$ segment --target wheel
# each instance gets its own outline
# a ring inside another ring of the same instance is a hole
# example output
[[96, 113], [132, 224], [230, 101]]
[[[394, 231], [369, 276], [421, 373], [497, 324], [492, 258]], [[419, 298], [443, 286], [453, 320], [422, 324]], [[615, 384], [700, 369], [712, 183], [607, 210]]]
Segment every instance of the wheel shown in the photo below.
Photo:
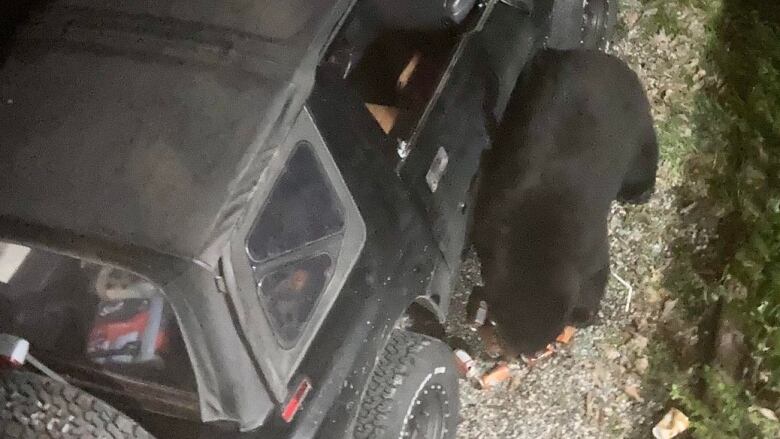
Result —
[[618, 0], [554, 0], [550, 16], [550, 32], [545, 45], [550, 48], [564, 50], [580, 48], [595, 49], [605, 49], [614, 31], [617, 20]]
[[605, 49], [609, 42], [609, 40], [612, 36], [617, 22], [618, 0], [583, 0], [582, 27], [582, 45], [587, 48], [596, 49]]
[[453, 354], [449, 347], [439, 340], [411, 332], [395, 330], [380, 357], [363, 399], [354, 431], [354, 437], [360, 439], [396, 439], [400, 438], [423, 439], [449, 439], [455, 437], [459, 412], [458, 381]]
[[0, 373], [0, 438], [7, 439], [69, 438], [90, 439], [152, 439], [154, 438], [136, 423], [104, 402], [72, 386], [54, 381], [48, 378], [27, 372], [11, 371]]

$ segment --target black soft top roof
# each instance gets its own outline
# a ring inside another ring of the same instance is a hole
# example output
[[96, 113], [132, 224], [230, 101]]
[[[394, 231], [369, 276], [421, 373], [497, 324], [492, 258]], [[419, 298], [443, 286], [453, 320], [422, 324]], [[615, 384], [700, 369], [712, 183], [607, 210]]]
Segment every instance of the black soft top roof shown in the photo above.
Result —
[[0, 221], [35, 225], [147, 248], [183, 257], [209, 259], [209, 249], [216, 249], [235, 223], [247, 198], [259, 183], [266, 163], [301, 107], [312, 85], [315, 65], [352, 0], [56, 0], [17, 31], [17, 41], [0, 74]]

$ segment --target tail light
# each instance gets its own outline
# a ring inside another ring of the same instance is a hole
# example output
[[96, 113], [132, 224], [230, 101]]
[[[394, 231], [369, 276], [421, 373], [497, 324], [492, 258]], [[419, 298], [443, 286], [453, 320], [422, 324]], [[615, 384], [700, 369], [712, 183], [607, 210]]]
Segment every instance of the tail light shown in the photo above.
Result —
[[295, 392], [293, 393], [288, 401], [284, 406], [281, 415], [282, 419], [287, 423], [291, 422], [309, 393], [313, 389], [309, 379], [303, 378], [297, 387]]
[[29, 342], [21, 338], [6, 334], [0, 334], [0, 368], [15, 368], [23, 366], [29, 350]]

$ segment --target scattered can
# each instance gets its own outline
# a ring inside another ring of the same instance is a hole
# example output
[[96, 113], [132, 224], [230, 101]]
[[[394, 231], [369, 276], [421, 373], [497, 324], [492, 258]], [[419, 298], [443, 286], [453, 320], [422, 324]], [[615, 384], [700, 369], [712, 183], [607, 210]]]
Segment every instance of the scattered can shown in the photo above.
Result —
[[465, 351], [461, 349], [458, 349], [454, 351], [458, 372], [461, 376], [468, 379], [475, 378], [478, 374], [475, 360]]
[[512, 373], [508, 365], [508, 364], [501, 362], [488, 372], [484, 374], [480, 380], [481, 387], [484, 389], [489, 389], [503, 382], [508, 380], [512, 377]]
[[484, 326], [487, 320], [488, 310], [488, 305], [486, 301], [480, 299], [479, 305], [474, 316], [473, 323], [476, 326]]
[[551, 356], [555, 353], [555, 349], [554, 345], [550, 344], [544, 350], [536, 353], [530, 356], [522, 355], [521, 356], [522, 361], [529, 366], [533, 365], [537, 362], [543, 359], [547, 358]]
[[569, 344], [575, 332], [575, 328], [572, 326], [566, 326], [561, 334], [560, 333], [556, 339], [557, 342], [564, 344]]

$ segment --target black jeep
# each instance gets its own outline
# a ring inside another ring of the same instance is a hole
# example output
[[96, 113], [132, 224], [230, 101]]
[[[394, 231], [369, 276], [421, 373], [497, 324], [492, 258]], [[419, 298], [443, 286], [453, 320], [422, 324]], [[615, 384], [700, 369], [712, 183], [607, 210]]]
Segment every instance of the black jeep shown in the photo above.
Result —
[[467, 240], [479, 161], [525, 62], [539, 47], [604, 47], [615, 21], [615, 0], [16, 0], [1, 5], [0, 134], [0, 410], [0, 436], [15, 438], [245, 438], [275, 437], [454, 438], [458, 420], [458, 381], [450, 349], [438, 338]]

